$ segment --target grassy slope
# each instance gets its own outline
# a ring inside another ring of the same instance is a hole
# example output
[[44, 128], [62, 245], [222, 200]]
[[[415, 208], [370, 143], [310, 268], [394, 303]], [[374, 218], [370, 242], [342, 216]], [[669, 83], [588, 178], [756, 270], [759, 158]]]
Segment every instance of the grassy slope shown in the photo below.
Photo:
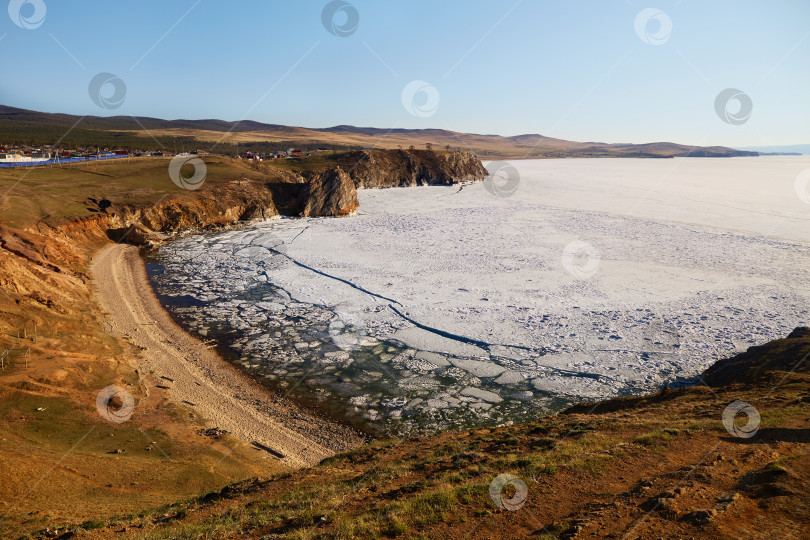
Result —
[[[13, 537], [57, 520], [85, 520], [123, 511], [133, 511], [216, 489], [239, 479], [287, 470], [264, 453], [229, 439], [216, 440], [196, 434], [201, 419], [185, 408], [172, 406], [159, 395], [146, 395], [141, 379], [152, 376], [132, 370], [140, 351], [106, 333], [102, 314], [93, 302], [87, 274], [91, 254], [108, 242], [102, 231], [71, 226], [71, 237], [54, 228], [71, 220], [99, 215], [87, 198], [109, 199], [115, 207], [148, 207], [165, 196], [191, 200], [197, 195], [174, 186], [167, 173], [168, 158], [101, 162], [62, 168], [0, 169], [0, 246], [4, 228], [21, 235], [14, 241], [29, 253], [39, 254], [61, 269], [55, 273], [0, 247], [0, 352], [11, 347], [31, 347], [31, 363], [27, 371], [19, 358], [12, 359], [12, 366], [0, 372], [0, 519], [0, 537]], [[100, 389], [111, 384], [123, 386], [136, 398], [137, 408], [131, 421], [118, 425], [103, 420], [95, 410], [95, 398]], [[267, 180], [268, 175], [231, 159], [209, 158], [206, 186], [242, 179]]]
[[[16, 331], [38, 322], [38, 338], [22, 340], [32, 348], [32, 368], [0, 372], [0, 511], [0, 536], [17, 536], [26, 532], [83, 527], [102, 537], [124, 531], [135, 537], [176, 538], [279, 534], [289, 537], [316, 536], [493, 537], [564, 536], [580, 528], [601, 536], [633, 530], [643, 536], [734, 536], [742, 530], [788, 534], [794, 525], [809, 520], [807, 483], [808, 404], [810, 396], [806, 363], [789, 373], [803, 351], [810, 352], [810, 339], [781, 341], [759, 352], [771, 371], [741, 376], [745, 382], [714, 391], [701, 387], [639, 399], [620, 400], [550, 418], [534, 425], [441, 435], [429, 439], [379, 442], [306, 471], [285, 472], [272, 460], [233, 441], [199, 437], [190, 410], [170, 406], [158, 396], [144, 396], [130, 362], [139, 352], [105, 333], [101, 315], [91, 302], [84, 273], [90, 254], [107, 240], [90, 235], [65, 256], [58, 246], [48, 246], [74, 275], [49, 275], [3, 252], [0, 270], [28, 278], [38, 287], [29, 294], [0, 294], [0, 348], [15, 344]], [[175, 188], [166, 175], [167, 159], [82, 166], [70, 170], [34, 169], [17, 184], [24, 171], [0, 171], [0, 195], [17, 182], [0, 207], [0, 220], [11, 220], [12, 228], [35, 228], [42, 218], [51, 223], [94, 214], [85, 204], [87, 197], [107, 197], [122, 205], [146, 205], [166, 193], [194, 197]], [[112, 426], [95, 414], [96, 391], [112, 382], [126, 387], [137, 397], [137, 414], [126, 424]], [[724, 407], [736, 398], [754, 404], [764, 417], [760, 434], [750, 441], [731, 438], [719, 422]], [[525, 507], [515, 513], [496, 508], [487, 491], [493, 477], [512, 472], [529, 486]], [[265, 177], [264, 172], [231, 160], [209, 159], [210, 183]], [[705, 525], [689, 513], [713, 509], [718, 513]], [[246, 480], [218, 493], [221, 486], [254, 476], [269, 477], [270, 481]], [[323, 155], [302, 168], [317, 169], [332, 158]], [[38, 293], [58, 300], [53, 308], [34, 300]], [[739, 495], [728, 504], [722, 502], [729, 493]]]
[[[229, 538], [244, 537], [316, 538], [391, 537], [416, 538], [522, 538], [619, 537], [668, 538], [801, 537], [799, 533], [810, 518], [810, 454], [810, 371], [805, 364], [790, 372], [801, 358], [783, 354], [784, 340], [758, 350], [761, 359], [781, 357], [778, 368], [756, 378], [740, 372], [739, 382], [720, 388], [697, 387], [585, 406], [531, 425], [439, 435], [431, 438], [384, 441], [327, 460], [314, 469], [236, 484], [219, 493], [184, 501], [139, 516], [120, 516], [93, 532], [100, 537], [123, 531], [136, 538]], [[753, 404], [763, 417], [758, 433], [751, 439], [732, 437], [720, 421], [724, 408], [735, 399]], [[528, 488], [524, 506], [516, 512], [497, 508], [488, 492], [492, 479], [506, 472], [522, 479]], [[810, 355], [810, 337], [791, 343]]]
[[[83, 313], [69, 306], [56, 313], [31, 306], [9, 306], [2, 302], [1, 349], [18, 342], [10, 335], [25, 326], [29, 337], [19, 344], [31, 347], [31, 366], [25, 370], [20, 359], [14, 359], [11, 367], [0, 372], [0, 434], [0, 537], [11, 537], [43, 527], [55, 519], [86, 520], [123, 511], [133, 511], [218, 488], [238, 479], [285, 470], [275, 461], [258, 459], [260, 454], [231, 439], [216, 441], [195, 434], [199, 421], [190, 410], [170, 405], [160, 395], [146, 395], [139, 377], [150, 378], [150, 374], [138, 374], [131, 368], [138, 351], [105, 335], [98, 312], [90, 304]], [[137, 406], [130, 421], [117, 425], [103, 420], [95, 410], [95, 398], [100, 389], [112, 384], [123, 387], [135, 397]], [[32, 337], [32, 319], [38, 322], [36, 342]]]
[[[98, 199], [106, 198], [119, 205], [142, 207], [153, 204], [165, 195], [175, 198], [193, 198], [194, 194], [174, 185], [168, 173], [169, 158], [129, 158], [89, 164], [78, 164], [62, 167], [34, 167], [27, 169], [0, 168], [0, 220], [15, 228], [29, 228], [42, 221], [57, 224], [62, 223], [67, 219], [76, 219], [94, 215], [87, 197]], [[207, 169], [206, 185], [210, 186], [240, 178], [266, 179], [266, 174], [248, 167], [245, 163], [227, 158], [207, 157], [205, 161]]]

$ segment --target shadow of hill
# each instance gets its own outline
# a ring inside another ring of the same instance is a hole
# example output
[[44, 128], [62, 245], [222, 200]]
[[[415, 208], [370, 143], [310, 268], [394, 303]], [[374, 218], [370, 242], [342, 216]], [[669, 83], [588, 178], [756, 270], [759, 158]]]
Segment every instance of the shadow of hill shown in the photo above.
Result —
[[760, 444], [776, 442], [794, 442], [810, 444], [810, 428], [763, 428], [758, 430], [754, 436], [749, 438], [730, 436], [721, 437], [720, 439], [725, 442], [740, 444]]
[[760, 346], [751, 347], [745, 352], [730, 358], [718, 361], [704, 372], [702, 379], [707, 385], [715, 387], [728, 385], [737, 382], [749, 382], [764, 375], [770, 371], [780, 371], [800, 373], [810, 373], [810, 328], [801, 327], [795, 329], [787, 338], [773, 341]]

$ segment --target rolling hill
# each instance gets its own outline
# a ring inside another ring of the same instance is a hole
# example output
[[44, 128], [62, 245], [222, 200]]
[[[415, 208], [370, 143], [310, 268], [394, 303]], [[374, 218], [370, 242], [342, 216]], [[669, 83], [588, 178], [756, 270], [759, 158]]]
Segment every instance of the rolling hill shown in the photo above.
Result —
[[187, 146], [196, 145], [203, 149], [223, 153], [233, 152], [235, 146], [250, 143], [308, 146], [395, 148], [412, 146], [422, 148], [428, 143], [440, 147], [474, 151], [485, 159], [553, 158], [570, 157], [648, 157], [652, 158], [757, 156], [757, 152], [744, 151], [723, 147], [702, 147], [663, 142], [640, 144], [613, 144], [598, 142], [575, 142], [534, 134], [511, 136], [463, 133], [438, 129], [389, 129], [343, 125], [325, 128], [310, 128], [270, 124], [247, 120], [235, 122], [213, 119], [189, 120], [169, 120], [147, 117], [115, 116], [108, 117], [86, 116], [39, 112], [0, 105], [0, 143], [51, 144], [62, 138], [65, 132], [70, 132], [67, 138], [62, 139], [63, 144], [85, 144], [128, 147], [139, 146], [144, 149], [158, 149], [180, 139]]

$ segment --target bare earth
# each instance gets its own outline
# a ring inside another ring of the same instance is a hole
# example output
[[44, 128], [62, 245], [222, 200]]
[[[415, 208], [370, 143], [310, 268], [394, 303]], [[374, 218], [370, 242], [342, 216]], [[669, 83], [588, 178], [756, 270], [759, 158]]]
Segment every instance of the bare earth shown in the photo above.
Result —
[[144, 265], [135, 246], [115, 244], [99, 252], [94, 259], [91, 267], [98, 304], [108, 313], [108, 320], [114, 334], [142, 349], [137, 367], [140, 374], [154, 374], [143, 382], [147, 392], [164, 392], [171, 401], [189, 408], [205, 419], [207, 427], [217, 427], [248, 443], [258, 443], [284, 456], [281, 460], [290, 467], [311, 466], [338, 452], [348, 450], [362, 443], [362, 438], [351, 429], [304, 412], [282, 398], [274, 397], [264, 388], [244, 375], [197, 339], [188, 334], [174, 322], [160, 304], [149, 284]]

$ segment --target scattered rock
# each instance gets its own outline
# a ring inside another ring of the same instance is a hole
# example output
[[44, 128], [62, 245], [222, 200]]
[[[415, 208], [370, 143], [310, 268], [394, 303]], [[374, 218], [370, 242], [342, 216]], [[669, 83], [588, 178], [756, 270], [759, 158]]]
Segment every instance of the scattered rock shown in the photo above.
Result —
[[718, 514], [717, 510], [713, 509], [707, 510], [697, 510], [690, 512], [686, 517], [685, 515], [684, 521], [700, 526], [701, 525], [705, 525], [711, 522]]
[[229, 433], [228, 431], [217, 427], [210, 428], [197, 430], [197, 434], [202, 436], [209, 437], [213, 439], [218, 440]]

